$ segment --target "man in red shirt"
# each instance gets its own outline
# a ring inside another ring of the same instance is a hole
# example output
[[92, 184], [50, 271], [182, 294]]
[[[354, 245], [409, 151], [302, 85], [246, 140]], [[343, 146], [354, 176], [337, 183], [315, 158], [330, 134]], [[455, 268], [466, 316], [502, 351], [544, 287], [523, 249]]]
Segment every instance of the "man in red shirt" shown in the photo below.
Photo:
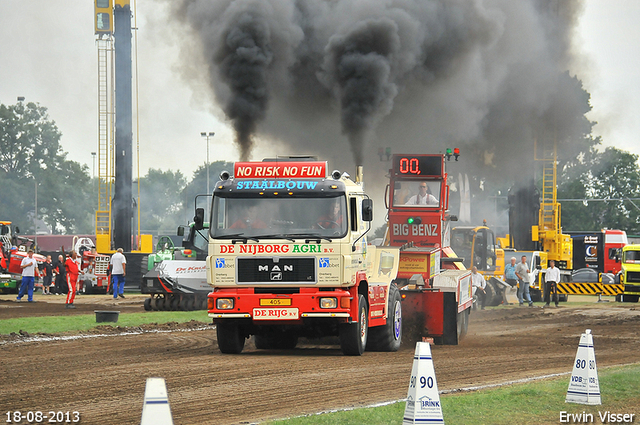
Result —
[[66, 300], [66, 308], [70, 309], [74, 309], [75, 307], [73, 304], [75, 296], [76, 286], [77, 281], [79, 273], [78, 263], [76, 262], [77, 254], [74, 250], [72, 250], [66, 260], [65, 265], [68, 288], [68, 292]]

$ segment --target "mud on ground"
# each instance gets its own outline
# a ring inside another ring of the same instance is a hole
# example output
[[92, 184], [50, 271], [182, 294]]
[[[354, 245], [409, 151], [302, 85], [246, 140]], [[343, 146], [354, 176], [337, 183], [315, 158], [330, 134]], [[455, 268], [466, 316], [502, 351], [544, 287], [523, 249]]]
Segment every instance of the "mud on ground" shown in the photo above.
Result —
[[[14, 335], [1, 338], [0, 410], [79, 411], [84, 424], [110, 424], [139, 423], [146, 377], [158, 376], [166, 379], [175, 424], [239, 424], [401, 399], [406, 396], [414, 349], [410, 345], [396, 353], [366, 353], [360, 357], [344, 357], [337, 346], [302, 344], [292, 351], [256, 350], [249, 341], [242, 355], [223, 355], [218, 351], [215, 330], [206, 319], [185, 324], [149, 325], [133, 328], [104, 325], [84, 334], [85, 338], [57, 339]], [[535, 308], [499, 307], [471, 313], [468, 336], [457, 346], [434, 346], [432, 350], [438, 385], [442, 391], [571, 371], [581, 333], [588, 328], [592, 329], [598, 367], [636, 362], [640, 347], [640, 304], [595, 303], [595, 298], [585, 298], [594, 302], [586, 307]], [[16, 305], [3, 295], [0, 300], [0, 319], [36, 315], [92, 313], [96, 310], [143, 311], [141, 296], [116, 301], [105, 296], [78, 297], [76, 310], [65, 310], [63, 297], [36, 297], [37, 303]]]

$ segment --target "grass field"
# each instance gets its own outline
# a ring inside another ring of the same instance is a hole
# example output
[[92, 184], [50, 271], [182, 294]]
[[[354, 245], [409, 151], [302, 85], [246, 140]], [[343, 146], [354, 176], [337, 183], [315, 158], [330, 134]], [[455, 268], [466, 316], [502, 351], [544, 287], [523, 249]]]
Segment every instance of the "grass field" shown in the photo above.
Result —
[[[599, 371], [600, 390], [602, 397], [602, 406], [589, 406], [564, 402], [569, 383], [569, 376], [524, 384], [511, 385], [503, 387], [458, 394], [440, 395], [444, 421], [448, 424], [486, 425], [541, 424], [576, 423], [608, 423], [599, 418], [607, 412], [625, 414], [634, 414], [632, 423], [640, 423], [640, 364], [604, 369]], [[366, 424], [373, 425], [386, 425], [401, 424], [405, 407], [404, 401], [383, 406], [328, 413], [269, 422], [270, 425], [326, 425], [333, 424], [356, 425]], [[593, 421], [561, 421], [561, 412], [565, 412], [564, 419], [571, 419], [570, 414], [591, 414]]]
[[96, 323], [96, 319], [95, 314], [85, 314], [66, 316], [62, 315], [56, 316], [26, 317], [0, 320], [0, 334], [9, 334], [13, 332], [17, 333], [21, 330], [30, 334], [39, 333], [45, 333], [50, 334], [92, 329], [99, 325], [128, 326], [138, 326], [151, 323], [161, 323], [176, 322], [181, 323], [193, 320], [210, 323], [211, 319], [207, 316], [207, 312], [203, 310], [201, 311], [192, 311], [184, 312], [182, 311], [170, 312], [159, 311], [135, 313], [120, 313], [117, 323]]

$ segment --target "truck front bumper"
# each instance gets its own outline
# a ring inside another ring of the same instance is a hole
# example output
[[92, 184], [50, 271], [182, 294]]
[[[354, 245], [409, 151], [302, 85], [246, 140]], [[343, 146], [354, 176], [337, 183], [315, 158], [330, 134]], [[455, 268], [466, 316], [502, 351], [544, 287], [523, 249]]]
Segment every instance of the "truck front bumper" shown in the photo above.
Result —
[[354, 295], [351, 289], [341, 289], [321, 290], [317, 288], [300, 288], [300, 292], [289, 294], [260, 292], [255, 294], [254, 288], [220, 288], [215, 290], [208, 295], [208, 316], [214, 319], [249, 319], [266, 324], [278, 322], [301, 322], [306, 318], [335, 318], [345, 322], [352, 318], [357, 318], [357, 301], [353, 303]]

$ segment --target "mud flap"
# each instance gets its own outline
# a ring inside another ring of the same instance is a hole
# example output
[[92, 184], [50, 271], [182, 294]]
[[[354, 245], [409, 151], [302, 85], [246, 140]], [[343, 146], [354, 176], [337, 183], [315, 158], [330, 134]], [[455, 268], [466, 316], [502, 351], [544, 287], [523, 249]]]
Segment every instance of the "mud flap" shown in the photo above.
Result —
[[442, 341], [444, 345], [458, 345], [458, 334], [457, 330], [458, 306], [454, 292], [447, 292], [443, 294], [443, 334]]

